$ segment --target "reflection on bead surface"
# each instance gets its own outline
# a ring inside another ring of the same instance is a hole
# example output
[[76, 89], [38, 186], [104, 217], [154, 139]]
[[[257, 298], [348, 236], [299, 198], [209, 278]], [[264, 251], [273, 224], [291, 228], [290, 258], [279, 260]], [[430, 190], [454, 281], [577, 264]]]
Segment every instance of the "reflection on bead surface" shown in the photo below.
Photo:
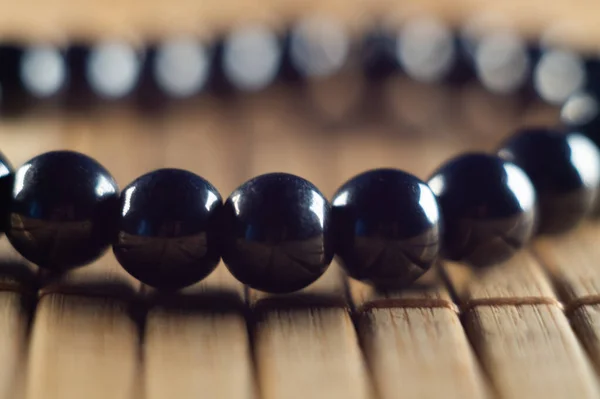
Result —
[[581, 134], [573, 133], [566, 134], [546, 129], [533, 128], [518, 132], [503, 144], [498, 153], [503, 159], [515, 163], [525, 171], [534, 185], [537, 194], [539, 229], [539, 233], [561, 233], [573, 227], [592, 211], [595, 205], [600, 181], [600, 155], [594, 143]]
[[437, 257], [441, 245], [440, 214], [435, 196], [427, 185], [416, 177], [402, 171], [390, 169], [381, 169], [363, 173], [346, 182], [333, 197], [332, 209], [335, 243], [335, 251], [349, 275], [357, 279], [368, 281], [381, 288], [401, 288], [409, 285], [429, 269]]
[[581, 92], [573, 95], [569, 98], [562, 108], [560, 117], [562, 123], [567, 131], [580, 133], [585, 135], [600, 146], [600, 104], [597, 97], [591, 93], [585, 92]]
[[178, 289], [192, 284], [206, 277], [218, 264], [219, 256], [217, 244], [217, 218], [222, 206], [221, 196], [211, 184], [202, 178], [192, 173], [176, 169], [162, 169], [141, 176], [123, 190], [121, 197], [117, 240], [113, 248], [116, 257], [123, 267], [131, 274], [142, 282], [157, 288], [168, 289]]
[[400, 64], [408, 76], [420, 82], [433, 83], [443, 80], [451, 70], [456, 57], [455, 45], [451, 31], [440, 20], [429, 18], [419, 18], [410, 21], [402, 27], [398, 37], [397, 54]]
[[553, 104], [561, 104], [568, 99], [568, 97], [580, 89], [585, 85], [587, 77], [583, 60], [578, 54], [568, 51], [557, 49], [554, 49], [544, 52], [535, 68], [533, 75], [533, 81], [535, 89], [539, 96], [544, 100]]
[[535, 228], [536, 216], [536, 198], [533, 185], [523, 170], [514, 164], [495, 156], [484, 154], [471, 153], [460, 156], [449, 161], [439, 168], [429, 180], [429, 185], [438, 198], [443, 217], [444, 237], [442, 252], [447, 259], [466, 262], [475, 267], [484, 267], [507, 259], [530, 240]]
[[286, 293], [300, 290], [318, 279], [326, 270], [333, 257], [333, 247], [330, 223], [330, 204], [317, 188], [309, 182], [296, 176], [282, 173], [274, 173], [257, 177], [245, 183], [233, 192], [225, 203], [222, 221], [223, 231], [223, 259], [232, 274], [242, 282], [256, 289], [273, 293]]
[[40, 155], [27, 162], [16, 171], [13, 189], [9, 228], [6, 234], [14, 248], [30, 261], [42, 267], [54, 270], [63, 270], [83, 265], [92, 261], [102, 254], [112, 239], [118, 202], [118, 188], [113, 178], [106, 169], [94, 160], [82, 154], [68, 151], [56, 151]]

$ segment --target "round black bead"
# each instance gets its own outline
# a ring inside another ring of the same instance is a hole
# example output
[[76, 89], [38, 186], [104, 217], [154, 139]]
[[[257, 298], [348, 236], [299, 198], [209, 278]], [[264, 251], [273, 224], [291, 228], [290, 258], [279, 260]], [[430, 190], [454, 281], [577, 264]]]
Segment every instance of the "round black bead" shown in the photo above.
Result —
[[13, 189], [9, 225], [7, 236], [14, 248], [26, 258], [41, 267], [59, 271], [87, 264], [101, 255], [112, 240], [118, 202], [118, 187], [110, 173], [96, 161], [82, 154], [68, 151], [56, 151], [42, 154], [30, 160], [16, 171]]
[[518, 165], [526, 172], [535, 187], [538, 205], [538, 232], [543, 233], [560, 233], [572, 228], [592, 212], [595, 206], [600, 182], [600, 154], [594, 143], [583, 135], [576, 133], [565, 134], [547, 129], [532, 128], [518, 132], [504, 143], [498, 153], [503, 158]]
[[441, 244], [441, 217], [435, 195], [427, 185], [416, 177], [402, 171], [390, 169], [380, 169], [363, 173], [353, 178], [340, 187], [333, 198], [333, 220], [335, 240], [335, 251], [343, 266], [351, 277], [370, 282], [381, 288], [401, 288], [409, 285], [429, 269], [438, 256]]
[[331, 207], [326, 199], [314, 185], [303, 179], [290, 174], [274, 173], [259, 176], [243, 184], [232, 193], [225, 203], [222, 221], [223, 233], [223, 259], [228, 268], [237, 279], [255, 289], [273, 293], [288, 293], [302, 289], [317, 280], [326, 270], [333, 257], [333, 246], [330, 222]]
[[535, 229], [536, 219], [536, 197], [533, 185], [523, 170], [514, 164], [492, 155], [471, 153], [452, 159], [439, 168], [433, 175], [428, 182], [433, 192], [437, 195], [443, 218], [444, 236], [442, 252], [447, 259], [465, 262], [475, 267], [483, 267], [506, 260], [517, 250], [525, 245], [530, 239]]
[[139, 177], [123, 190], [121, 197], [117, 239], [113, 247], [116, 258], [129, 273], [144, 283], [160, 289], [178, 289], [192, 284], [203, 279], [215, 269], [219, 260], [217, 219], [222, 207], [222, 199], [217, 190], [207, 181], [191, 172], [175, 169], [161, 169]]

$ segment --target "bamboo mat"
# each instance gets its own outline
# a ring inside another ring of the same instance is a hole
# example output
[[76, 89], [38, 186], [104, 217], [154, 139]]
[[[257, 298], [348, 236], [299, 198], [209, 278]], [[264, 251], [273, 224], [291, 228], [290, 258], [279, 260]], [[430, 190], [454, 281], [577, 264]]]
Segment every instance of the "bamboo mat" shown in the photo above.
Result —
[[[448, 264], [426, 276], [413, 290], [383, 297], [362, 284], [347, 280], [335, 263], [317, 284], [295, 295], [274, 297], [247, 290], [235, 281], [222, 265], [207, 280], [168, 298], [141, 286], [121, 270], [110, 252], [91, 266], [73, 271], [58, 280], [43, 278], [10, 249], [6, 239], [0, 240], [0, 399], [195, 399], [199, 398], [272, 399], [513, 398], [599, 398], [598, 373], [600, 369], [600, 224], [591, 222], [565, 237], [541, 239], [514, 259], [477, 277], [460, 265]], [[517, 126], [526, 123], [554, 123], [557, 110], [515, 99], [492, 97], [476, 86], [454, 91], [444, 87], [419, 86], [398, 78], [372, 97], [360, 88], [353, 104], [346, 93], [328, 94], [327, 101], [312, 93], [277, 86], [263, 93], [228, 100], [206, 97], [155, 117], [142, 117], [126, 106], [106, 107], [86, 115], [33, 114], [25, 118], [0, 120], [1, 149], [17, 166], [42, 151], [64, 148], [88, 153], [110, 168], [122, 188], [140, 174], [162, 166], [186, 168], [211, 180], [225, 196], [250, 176], [272, 171], [292, 172], [311, 180], [329, 196], [344, 180], [365, 169], [386, 166], [409, 170], [424, 178], [447, 158], [467, 149], [488, 149]], [[359, 80], [347, 77], [338, 82], [322, 82], [346, 88]]]

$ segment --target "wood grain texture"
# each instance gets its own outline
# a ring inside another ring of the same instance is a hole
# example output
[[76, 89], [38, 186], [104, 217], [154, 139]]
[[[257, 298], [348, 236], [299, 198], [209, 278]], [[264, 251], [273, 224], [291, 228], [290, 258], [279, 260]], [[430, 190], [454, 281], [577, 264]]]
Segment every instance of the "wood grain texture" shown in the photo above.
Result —
[[542, 300], [551, 301], [556, 300], [550, 281], [537, 261], [527, 249], [518, 253], [507, 261], [484, 270], [473, 272], [463, 265], [450, 262], [446, 263], [446, 270], [454, 289], [458, 294], [462, 305], [468, 307], [470, 303], [474, 304], [483, 303], [493, 304], [504, 299], [516, 299], [538, 298]]
[[573, 310], [570, 315], [570, 320], [573, 328], [587, 352], [595, 368], [597, 374], [600, 374], [600, 305], [584, 305]]
[[27, 376], [26, 399], [79, 399], [83, 397], [91, 399], [128, 399], [141, 397], [139, 375], [138, 328], [130, 316], [128, 309], [123, 303], [103, 298], [90, 298], [69, 295], [51, 294], [41, 298], [38, 304], [33, 324]]
[[575, 397], [582, 398], [599, 398], [598, 383], [589, 362], [569, 325], [568, 321], [559, 306], [549, 305], [524, 305], [522, 306], [483, 306], [475, 308], [465, 316], [465, 329], [497, 395], [502, 398], [517, 398], [534, 397], [557, 398]]
[[365, 283], [354, 280], [349, 280], [349, 286], [350, 298], [357, 311], [361, 312], [371, 308], [392, 308], [396, 307], [405, 308], [445, 308], [458, 314], [458, 308], [454, 303], [448, 291], [436, 265], [417, 280], [410, 288], [394, 291], [386, 291], [382, 292], [377, 290], [372, 286]]
[[279, 311], [273, 310], [260, 315], [255, 327], [254, 340], [258, 381], [263, 399], [335, 398], [364, 399], [372, 397], [370, 386], [354, 327], [346, 310], [338, 308], [307, 308]]
[[28, 323], [30, 315], [31, 306], [26, 301], [32, 301], [32, 298], [26, 298], [17, 293], [11, 292], [0, 292], [0, 335], [0, 357], [2, 361], [0, 368], [0, 398], [5, 399], [21, 399], [23, 396], [23, 388], [26, 378], [26, 364], [28, 344]]
[[359, 332], [376, 390], [380, 398], [387, 399], [396, 398], [400, 396], [410, 398], [481, 398], [489, 397], [484, 381], [463, 330], [457, 314], [450, 309], [441, 307], [433, 308], [373, 308], [364, 313], [360, 319]]
[[533, 245], [540, 260], [548, 270], [561, 298], [568, 308], [577, 301], [586, 298], [596, 298], [600, 293], [600, 268], [598, 268], [598, 259], [600, 259], [600, 248], [597, 244], [600, 233], [600, 227], [597, 222], [593, 221], [582, 226], [574, 231], [559, 237], [547, 237], [541, 238]]
[[145, 399], [157, 399], [171, 397], [186, 399], [202, 397], [251, 399], [256, 398], [249, 337], [246, 322], [242, 308], [244, 297], [243, 287], [222, 266], [206, 280], [184, 290], [169, 300], [157, 301], [150, 308], [146, 317], [143, 356], [144, 361], [142, 373], [146, 395]]

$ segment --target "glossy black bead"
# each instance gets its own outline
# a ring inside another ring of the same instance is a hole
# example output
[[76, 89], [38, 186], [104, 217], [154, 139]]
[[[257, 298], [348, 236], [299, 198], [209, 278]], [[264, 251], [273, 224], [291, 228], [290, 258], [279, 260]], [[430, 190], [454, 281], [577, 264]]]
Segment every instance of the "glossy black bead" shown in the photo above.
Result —
[[2, 153], [0, 153], [0, 232], [5, 232], [8, 226], [8, 221], [14, 178], [14, 172], [12, 166]]
[[569, 132], [575, 132], [583, 134], [592, 140], [598, 146], [600, 146], [600, 101], [594, 93], [586, 91], [574, 94], [566, 101], [561, 110], [560, 119], [565, 130]]
[[120, 215], [118, 223], [118, 235], [113, 247], [116, 258], [129, 273], [144, 283], [160, 289], [179, 289], [201, 280], [214, 270], [220, 258], [218, 248], [218, 217], [222, 207], [222, 199], [217, 190], [207, 181], [193, 173], [177, 169], [161, 169], [139, 177], [123, 190], [120, 201]]
[[102, 254], [112, 240], [118, 204], [118, 188], [113, 178], [105, 168], [91, 158], [79, 153], [67, 151], [56, 151], [42, 154], [30, 160], [16, 171], [13, 189], [9, 225], [7, 236], [14, 248], [26, 258], [41, 267], [57, 271], [84, 265], [94, 260]]
[[389, 169], [380, 169], [363, 173], [351, 179], [338, 189], [332, 200], [332, 208], [335, 242], [335, 251], [343, 266], [351, 277], [369, 282], [380, 288], [400, 288], [408, 286], [429, 269], [438, 256], [441, 244], [441, 217], [436, 198], [428, 185], [413, 175], [397, 170]]
[[544, 128], [530, 128], [518, 132], [507, 140], [498, 152], [501, 157], [521, 167], [528, 175], [536, 190], [538, 206], [538, 232], [543, 233], [561, 233], [572, 228], [592, 212], [596, 203], [600, 182], [600, 154], [595, 144], [583, 135], [576, 133], [564, 133]]
[[232, 193], [225, 203], [222, 221], [222, 257], [228, 268], [237, 279], [255, 289], [273, 293], [288, 293], [302, 289], [317, 280], [326, 270], [333, 257], [333, 246], [330, 222], [331, 207], [326, 199], [314, 185], [303, 179], [290, 174], [275, 173], [259, 176], [243, 184]]
[[492, 155], [472, 153], [454, 158], [441, 166], [428, 181], [429, 185], [438, 198], [443, 218], [444, 235], [442, 253], [447, 259], [465, 262], [475, 267], [484, 267], [506, 260], [516, 251], [527, 244], [534, 232], [536, 223], [536, 197], [533, 185], [523, 170], [514, 164]]

